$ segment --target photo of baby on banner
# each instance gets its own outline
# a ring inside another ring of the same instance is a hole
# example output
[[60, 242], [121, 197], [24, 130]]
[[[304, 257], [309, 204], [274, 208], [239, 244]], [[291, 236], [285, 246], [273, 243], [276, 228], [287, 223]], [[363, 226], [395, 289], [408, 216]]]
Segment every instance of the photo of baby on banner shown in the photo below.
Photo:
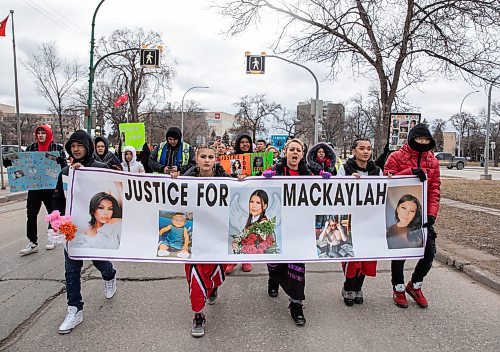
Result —
[[241, 189], [231, 193], [230, 205], [231, 209], [231, 215], [229, 221], [229, 231], [228, 254], [277, 254], [281, 253], [281, 200], [279, 188], [264, 188], [256, 190]]
[[351, 224], [351, 214], [344, 214], [340, 215], [316, 215], [316, 221], [315, 232], [318, 256], [318, 258], [331, 258], [354, 257], [354, 250], [352, 245]]
[[415, 186], [403, 186], [399, 187], [389, 187], [386, 206], [386, 223], [387, 229], [386, 236], [388, 249], [421, 248], [424, 244], [424, 238], [422, 228], [422, 209], [420, 195], [420, 188]]
[[158, 257], [169, 257], [189, 258], [191, 254], [193, 221], [193, 216], [192, 212], [188, 212], [184, 213], [180, 212], [165, 211], [159, 210], [159, 238], [157, 252]]
[[119, 249], [121, 239], [122, 223], [122, 208], [123, 204], [122, 200], [123, 186], [121, 182], [113, 182], [106, 187], [89, 187], [89, 189], [102, 189], [102, 191], [89, 195], [90, 199], [86, 197], [86, 203], [88, 207], [88, 215], [85, 219], [73, 217], [74, 222], [78, 229], [76, 236], [70, 243], [71, 247], [78, 248]]

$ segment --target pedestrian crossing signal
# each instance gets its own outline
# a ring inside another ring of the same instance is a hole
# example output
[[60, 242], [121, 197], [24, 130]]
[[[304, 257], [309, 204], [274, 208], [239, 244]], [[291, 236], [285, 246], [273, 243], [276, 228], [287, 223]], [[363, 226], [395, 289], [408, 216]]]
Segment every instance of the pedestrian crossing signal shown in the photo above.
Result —
[[160, 66], [160, 49], [151, 49], [141, 48], [140, 53], [140, 63], [141, 67], [152, 68], [156, 68]]
[[248, 52], [245, 53], [246, 57], [246, 73], [249, 74], [264, 74], [265, 72], [265, 55], [252, 55]]

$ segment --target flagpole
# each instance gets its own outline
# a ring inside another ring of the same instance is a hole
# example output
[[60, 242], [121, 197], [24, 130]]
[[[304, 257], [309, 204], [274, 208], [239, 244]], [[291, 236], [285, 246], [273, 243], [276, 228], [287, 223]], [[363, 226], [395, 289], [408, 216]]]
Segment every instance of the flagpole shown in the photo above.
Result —
[[17, 70], [16, 47], [15, 43], [14, 20], [14, 10], [10, 10], [12, 25], [12, 35], [13, 49], [14, 69], [15, 89], [16, 107], [17, 125], [18, 145], [20, 149], [21, 147], [21, 126], [20, 122], [19, 101], [18, 87]]

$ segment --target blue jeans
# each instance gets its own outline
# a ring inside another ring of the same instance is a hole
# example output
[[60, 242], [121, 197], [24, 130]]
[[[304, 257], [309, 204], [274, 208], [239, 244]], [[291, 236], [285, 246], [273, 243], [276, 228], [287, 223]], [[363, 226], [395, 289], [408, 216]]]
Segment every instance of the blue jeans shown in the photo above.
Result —
[[[83, 264], [83, 260], [74, 260], [68, 257], [67, 251], [64, 249], [65, 261], [65, 273], [67, 297], [68, 306], [75, 306], [79, 310], [83, 309], [83, 303], [81, 293], [81, 271]], [[94, 266], [100, 271], [103, 279], [106, 280], [111, 280], [115, 277], [116, 271], [113, 267], [111, 261], [92, 261]]]

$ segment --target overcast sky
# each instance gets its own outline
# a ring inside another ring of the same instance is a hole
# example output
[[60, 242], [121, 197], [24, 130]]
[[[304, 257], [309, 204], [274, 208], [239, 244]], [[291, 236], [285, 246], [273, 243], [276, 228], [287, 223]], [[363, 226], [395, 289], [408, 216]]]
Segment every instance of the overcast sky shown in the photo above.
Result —
[[[201, 103], [202, 107], [210, 111], [237, 112], [232, 104], [242, 96], [266, 93], [269, 99], [282, 104], [289, 110], [295, 110], [298, 102], [314, 97], [315, 87], [312, 76], [305, 70], [276, 59], [267, 58], [265, 75], [246, 75], [244, 51], [251, 51], [254, 55], [264, 51], [271, 55], [270, 45], [276, 36], [277, 22], [272, 20], [237, 37], [227, 37], [221, 33], [227, 28], [228, 21], [208, 6], [211, 2], [202, 0], [169, 1], [151, 0], [134, 1], [130, 0], [105, 0], [98, 13], [96, 23], [96, 38], [110, 35], [114, 29], [141, 27], [159, 32], [163, 39], [163, 45], [168, 48], [170, 58], [174, 58], [176, 75], [172, 83], [172, 90], [166, 94], [166, 101], [180, 102], [185, 91], [195, 85], [209, 86], [210, 89], [192, 90], [185, 98]], [[18, 75], [21, 112], [48, 112], [48, 103], [36, 93], [32, 79], [22, 64], [41, 42], [54, 41], [61, 55], [69, 59], [76, 58], [87, 67], [89, 61], [90, 35], [92, 15], [99, 0], [0, 0], [0, 20], [6, 17], [12, 8], [15, 12], [14, 16], [18, 63]], [[466, 94], [477, 89], [462, 81], [450, 81], [438, 79], [426, 83], [411, 91], [406, 98], [428, 120], [439, 118], [447, 119], [453, 114], [459, 112], [460, 104]], [[370, 85], [364, 78], [341, 76], [332, 81], [327, 79], [328, 70], [327, 66], [313, 63], [301, 63], [311, 68], [320, 81], [320, 99], [345, 103], [358, 93], [365, 93]], [[11, 22], [9, 18], [7, 37], [0, 37], [0, 103], [15, 105]], [[469, 96], [463, 105], [463, 111], [477, 114], [486, 107], [487, 99], [485, 91], [481, 88], [480, 92]], [[500, 92], [496, 89], [492, 100], [500, 100]]]

